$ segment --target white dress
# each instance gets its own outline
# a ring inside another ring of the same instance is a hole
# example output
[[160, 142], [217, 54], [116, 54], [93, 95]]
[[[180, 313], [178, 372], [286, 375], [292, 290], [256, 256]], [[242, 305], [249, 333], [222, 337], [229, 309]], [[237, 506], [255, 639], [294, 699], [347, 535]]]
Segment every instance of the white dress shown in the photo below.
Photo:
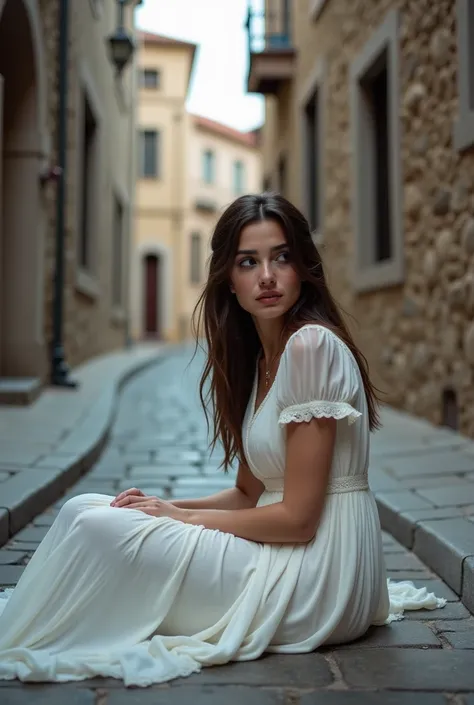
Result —
[[382, 624], [401, 615], [404, 609], [441, 607], [444, 602], [408, 583], [394, 585], [387, 583], [376, 504], [367, 484], [369, 449], [368, 413], [361, 378], [355, 361], [345, 344], [325, 328], [314, 324], [305, 326], [288, 340], [274, 383], [255, 414], [256, 378], [244, 421], [244, 443], [249, 468], [266, 486], [258, 505], [281, 501], [283, 494], [285, 459], [285, 425], [292, 421], [305, 422], [316, 416], [338, 418], [334, 457], [326, 504], [315, 538], [306, 545], [261, 544], [167, 518], [153, 518], [136, 510], [110, 508], [111, 496], [84, 494], [67, 501], [24, 572], [16, 588], [0, 602], [0, 679], [18, 678], [24, 681], [71, 681], [102, 675], [122, 679], [126, 685], [146, 686], [196, 672], [203, 666], [257, 658], [265, 651], [292, 653], [312, 651], [322, 644], [341, 643], [361, 637], [371, 624]]

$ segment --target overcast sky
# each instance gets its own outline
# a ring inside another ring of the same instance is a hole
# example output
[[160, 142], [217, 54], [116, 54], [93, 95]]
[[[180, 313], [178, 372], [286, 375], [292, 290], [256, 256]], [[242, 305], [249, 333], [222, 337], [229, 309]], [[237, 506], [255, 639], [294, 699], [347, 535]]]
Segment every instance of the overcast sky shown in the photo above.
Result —
[[[213, 119], [241, 130], [248, 130], [260, 126], [264, 118], [262, 97], [246, 94], [246, 81], [248, 66], [247, 34], [244, 27], [247, 11], [247, 0], [146, 0], [137, 11], [137, 23], [140, 29], [189, 41], [199, 44], [195, 65], [194, 74], [187, 105], [190, 111]], [[257, 5], [261, 0], [253, 0]]]

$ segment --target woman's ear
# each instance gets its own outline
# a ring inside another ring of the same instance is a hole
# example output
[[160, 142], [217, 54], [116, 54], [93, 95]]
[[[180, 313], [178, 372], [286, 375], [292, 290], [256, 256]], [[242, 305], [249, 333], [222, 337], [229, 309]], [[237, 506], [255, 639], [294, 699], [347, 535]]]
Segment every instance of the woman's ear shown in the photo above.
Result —
[[230, 285], [229, 285], [231, 293], [235, 294], [235, 290], [233, 285], [231, 282]]

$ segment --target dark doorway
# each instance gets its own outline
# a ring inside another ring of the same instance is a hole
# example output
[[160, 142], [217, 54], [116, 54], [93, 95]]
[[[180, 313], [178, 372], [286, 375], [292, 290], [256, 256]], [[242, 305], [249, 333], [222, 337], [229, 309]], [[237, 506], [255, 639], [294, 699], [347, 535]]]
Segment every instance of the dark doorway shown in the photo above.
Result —
[[383, 53], [362, 80], [361, 85], [364, 95], [365, 102], [370, 115], [372, 150], [374, 156], [372, 180], [374, 187], [372, 196], [374, 209], [373, 217], [374, 231], [373, 253], [375, 262], [389, 261], [393, 255], [392, 217], [390, 199], [391, 188], [390, 181], [391, 170], [389, 104], [389, 62], [388, 51]]
[[459, 429], [459, 412], [456, 393], [453, 389], [448, 388], [443, 391], [442, 400], [442, 425], [456, 431]]
[[42, 300], [44, 288], [42, 232], [44, 213], [42, 209], [39, 174], [42, 156], [41, 150], [38, 102], [39, 90], [37, 62], [32, 30], [25, 2], [21, 0], [8, 0], [0, 13], [0, 376], [5, 377], [43, 377], [45, 370], [42, 312], [43, 308]]
[[143, 261], [144, 273], [143, 279], [144, 283], [144, 333], [146, 337], [160, 337], [161, 333], [159, 315], [160, 268], [160, 258], [156, 255], [150, 254], [145, 256]]

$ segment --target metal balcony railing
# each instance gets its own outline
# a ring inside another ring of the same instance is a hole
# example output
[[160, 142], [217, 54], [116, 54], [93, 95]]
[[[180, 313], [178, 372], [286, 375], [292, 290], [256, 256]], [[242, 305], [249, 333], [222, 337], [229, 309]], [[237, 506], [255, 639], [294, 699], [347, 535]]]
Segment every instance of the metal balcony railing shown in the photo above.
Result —
[[267, 0], [267, 10], [256, 10], [254, 4], [251, 0], [249, 2], [246, 26], [248, 37], [249, 54], [268, 52], [280, 52], [292, 49], [291, 28], [291, 0]]

